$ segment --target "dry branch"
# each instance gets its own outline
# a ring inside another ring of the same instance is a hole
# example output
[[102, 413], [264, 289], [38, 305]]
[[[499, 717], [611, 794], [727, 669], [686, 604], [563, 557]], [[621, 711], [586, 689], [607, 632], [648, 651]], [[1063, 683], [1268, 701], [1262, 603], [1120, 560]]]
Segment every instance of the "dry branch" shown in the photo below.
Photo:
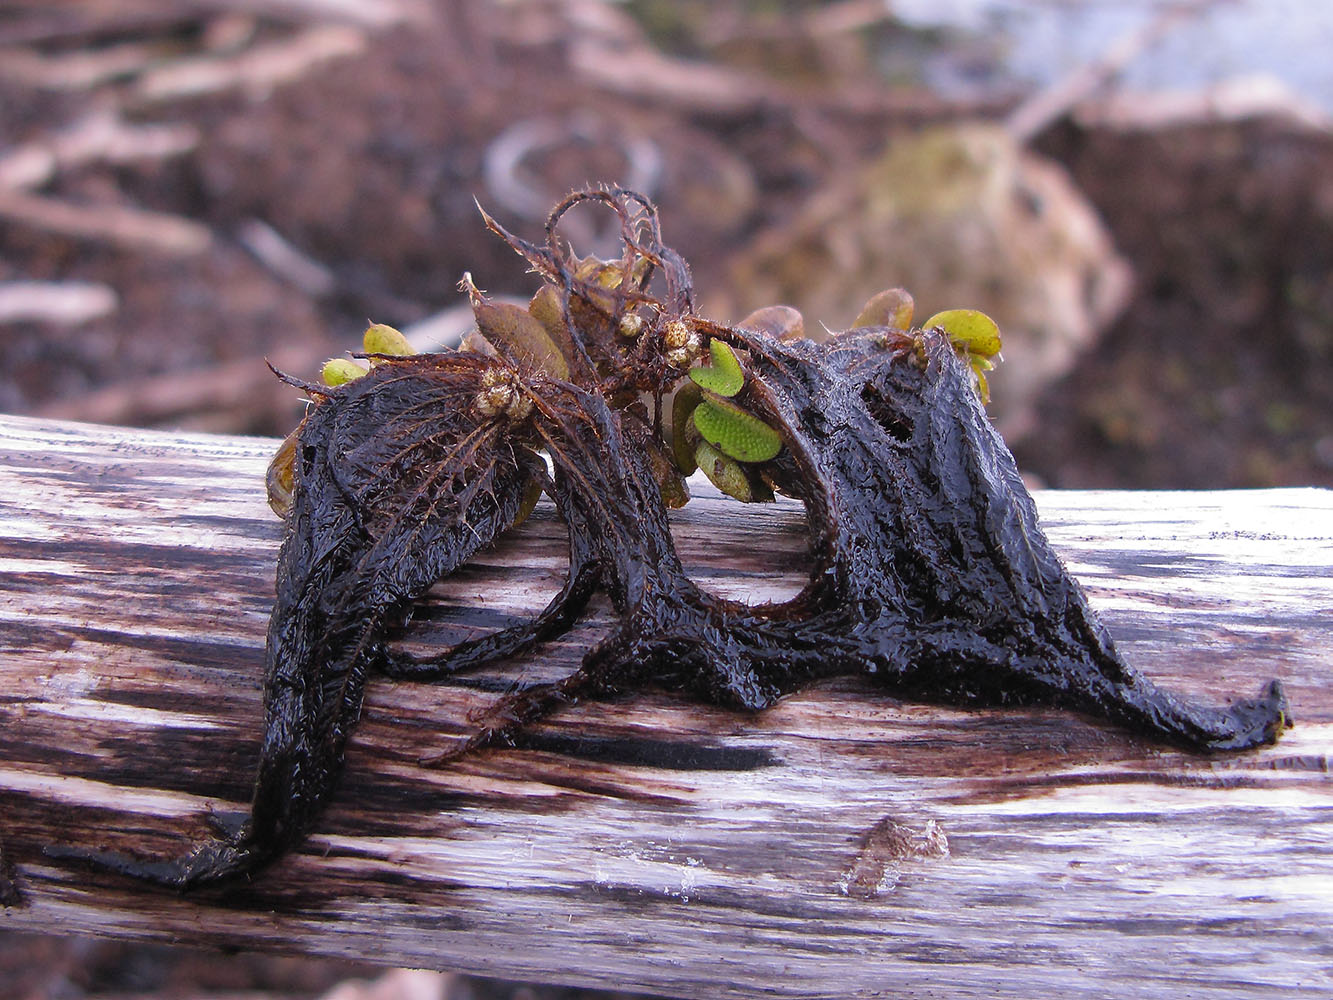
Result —
[[115, 0], [111, 2], [51, 3], [47, 0], [10, 0], [6, 5], [7, 20], [0, 27], [0, 45], [8, 46], [58, 43], [68, 45], [76, 41], [88, 42], [108, 34], [121, 36], [134, 32], [169, 32], [198, 20], [198, 11], [189, 5], [165, 4], [158, 0]]
[[77, 325], [113, 313], [118, 306], [118, 297], [113, 289], [101, 283], [71, 281], [65, 282], [12, 281], [0, 283], [0, 323], [36, 322], [64, 325]]
[[21, 49], [0, 53], [0, 74], [33, 87], [51, 90], [72, 92], [92, 89], [114, 81], [135, 75], [162, 59], [161, 46], [146, 42], [132, 42], [93, 51], [79, 51], [58, 55], [43, 55], [33, 51]]
[[102, 204], [82, 205], [52, 197], [0, 190], [0, 218], [59, 235], [174, 256], [190, 256], [204, 252], [212, 244], [212, 233], [207, 227], [180, 216], [154, 212], [123, 205]]
[[200, 134], [193, 126], [178, 124], [144, 125], [128, 123], [117, 112], [102, 111], [92, 113], [62, 131], [43, 139], [23, 144], [0, 156], [0, 188], [27, 189], [38, 188], [53, 179], [59, 171], [72, 169], [93, 162], [123, 164], [167, 158], [187, 154], [197, 146]]
[[361, 53], [368, 43], [365, 32], [349, 25], [315, 25], [281, 41], [254, 45], [231, 57], [201, 56], [181, 60], [144, 73], [135, 84], [134, 96], [145, 102], [164, 102], [241, 89], [253, 97], [261, 98], [280, 86], [299, 79], [316, 67], [329, 61]]
[[[40, 415], [48, 419], [85, 421], [95, 423], [185, 427], [195, 430], [216, 430], [265, 422], [280, 423], [293, 412], [291, 390], [276, 380], [262, 358], [250, 357], [193, 370], [152, 375], [127, 380], [78, 396], [49, 403], [40, 408]], [[304, 349], [282, 348], [271, 352], [267, 360], [280, 370], [300, 371], [310, 369], [319, 357]]]
[[336, 278], [328, 268], [293, 245], [271, 226], [260, 219], [248, 219], [241, 223], [236, 232], [238, 241], [274, 274], [312, 298], [319, 298], [331, 294], [336, 288]]
[[609, 44], [603, 39], [576, 38], [570, 46], [569, 67], [585, 86], [627, 98], [659, 104], [679, 112], [727, 115], [745, 115], [776, 109], [799, 112], [904, 119], [956, 118], [969, 114], [980, 115], [1006, 109], [1012, 102], [1004, 97], [962, 101], [943, 98], [923, 89], [892, 88], [873, 84], [845, 84], [811, 92], [753, 73], [700, 61], [674, 58], [645, 45]]
[[1023, 101], [1007, 118], [1006, 127], [1017, 142], [1027, 143], [1074, 107], [1103, 88], [1143, 53], [1153, 47], [1178, 26], [1203, 13], [1212, 5], [1210, 0], [1194, 0], [1190, 2], [1169, 4], [1149, 18], [1140, 26], [1115, 40], [1100, 57], [1085, 64]]
[[1276, 77], [1260, 74], [1232, 78], [1198, 90], [1117, 92], [1097, 101], [1082, 102], [1075, 110], [1076, 119], [1082, 127], [1121, 130], [1167, 130], [1203, 124], [1261, 119], [1284, 121], [1303, 128], [1327, 133], [1333, 130], [1333, 118], [1315, 102], [1298, 94]]
[[[1202, 494], [1048, 493], [1039, 497], [1048, 530], [1133, 660], [1155, 678], [1197, 698], [1249, 692], [1274, 674], [1286, 682], [1298, 722], [1278, 746], [1240, 756], [1196, 757], [1057, 711], [964, 711], [901, 702], [858, 683], [826, 684], [752, 717], [656, 696], [565, 710], [510, 749], [491, 750], [438, 770], [418, 763], [467, 729], [467, 713], [488, 703], [502, 675], [431, 686], [374, 681], [337, 800], [300, 851], [227, 896], [175, 897], [43, 856], [48, 843], [171, 853], [203, 835], [209, 809], [225, 818], [244, 808], [261, 729], [259, 666], [279, 528], [262, 499], [262, 469], [276, 441], [160, 434], [7, 418], [0, 423], [0, 625], [7, 683], [0, 695], [0, 837], [27, 905], [3, 911], [0, 926], [344, 955], [401, 964], [700, 997], [960, 996], [965, 997], [1325, 997], [1333, 985], [1327, 964], [1333, 752], [1333, 493], [1311, 490]], [[712, 496], [696, 498], [676, 523], [681, 552], [704, 587], [753, 600], [799, 584], [803, 535], [798, 507], [741, 508]], [[560, 582], [563, 544], [560, 522], [543, 506], [530, 524], [439, 590], [422, 616], [426, 646], [497, 626], [539, 607]], [[513, 668], [526, 675], [570, 670], [590, 636], [584, 631]]]

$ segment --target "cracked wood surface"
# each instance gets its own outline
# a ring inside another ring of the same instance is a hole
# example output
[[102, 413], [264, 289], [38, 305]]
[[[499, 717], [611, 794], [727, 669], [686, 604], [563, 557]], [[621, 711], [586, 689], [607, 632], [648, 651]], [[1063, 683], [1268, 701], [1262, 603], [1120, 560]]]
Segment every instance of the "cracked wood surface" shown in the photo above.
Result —
[[[168, 434], [0, 417], [0, 903], [0, 927], [348, 956], [389, 963], [692, 997], [1106, 997], [1327, 997], [1333, 988], [1333, 664], [1333, 493], [1317, 489], [1208, 493], [1046, 492], [1037, 495], [1045, 529], [1133, 664], [1178, 693], [1214, 700], [1253, 694], [1272, 676], [1286, 683], [1297, 724], [1276, 747], [1234, 756], [1195, 757], [1062, 711], [973, 711], [899, 702], [857, 681], [824, 684], [751, 716], [655, 696], [569, 708], [508, 747], [435, 768], [429, 761], [469, 731], [468, 718], [512, 682], [567, 673], [610, 614], [596, 602], [586, 625], [521, 662], [435, 686], [372, 679], [339, 792], [306, 844], [245, 887], [181, 898], [43, 856], [43, 845], [60, 843], [175, 855], [206, 834], [209, 811], [225, 819], [244, 810], [260, 739], [261, 660], [280, 526], [264, 504], [262, 475], [275, 440]], [[696, 499], [674, 521], [685, 564], [708, 589], [752, 601], [796, 591], [803, 577], [804, 526], [799, 504], [741, 508], [695, 482]], [[543, 606], [564, 575], [564, 528], [545, 502], [527, 525], [437, 589], [416, 617], [409, 641], [420, 650], [508, 623]]]

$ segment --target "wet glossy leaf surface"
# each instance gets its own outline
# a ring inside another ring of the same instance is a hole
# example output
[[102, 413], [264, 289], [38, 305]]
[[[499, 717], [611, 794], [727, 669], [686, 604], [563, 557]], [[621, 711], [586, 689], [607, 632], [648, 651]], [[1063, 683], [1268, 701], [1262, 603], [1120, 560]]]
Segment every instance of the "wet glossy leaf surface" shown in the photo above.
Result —
[[707, 393], [694, 411], [693, 420], [701, 436], [725, 454], [740, 461], [756, 463], [764, 462], [776, 457], [782, 446], [780, 435], [764, 422], [733, 403], [718, 396]]
[[695, 367], [689, 371], [689, 377], [702, 388], [723, 397], [732, 397], [741, 390], [744, 380], [744, 375], [740, 363], [732, 349], [722, 341], [716, 339], [710, 342], [711, 367]]

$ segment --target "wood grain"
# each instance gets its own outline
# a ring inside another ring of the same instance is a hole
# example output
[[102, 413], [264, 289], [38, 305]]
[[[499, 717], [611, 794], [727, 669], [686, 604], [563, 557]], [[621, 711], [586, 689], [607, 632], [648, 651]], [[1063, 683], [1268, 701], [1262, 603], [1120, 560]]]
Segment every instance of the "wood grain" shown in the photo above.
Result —
[[[338, 798], [305, 846], [247, 887], [180, 898], [45, 857], [45, 844], [89, 845], [170, 855], [205, 835], [209, 810], [224, 818], [244, 810], [260, 737], [261, 652], [280, 526], [263, 503], [262, 471], [277, 442], [0, 418], [0, 854], [24, 903], [0, 911], [0, 926], [348, 956], [382, 962], [693, 997], [1279, 997], [1327, 997], [1333, 989], [1333, 782], [1328, 769], [1333, 740], [1333, 492], [1314, 490], [1208, 493], [1039, 493], [1045, 528], [1134, 663], [1181, 693], [1222, 702], [1277, 676], [1286, 683], [1298, 724], [1273, 748], [1231, 757], [1187, 755], [1102, 724], [1054, 711], [981, 712], [899, 702], [855, 681], [823, 685], [759, 715], [741, 715], [654, 695], [567, 709], [520, 741], [441, 768], [421, 764], [469, 732], [469, 717], [513, 681], [568, 671], [608, 617], [603, 606], [577, 632], [522, 662], [439, 686], [373, 680]], [[803, 576], [804, 526], [799, 505], [740, 508], [703, 488], [676, 521], [678, 542], [692, 571], [711, 589], [752, 600], [796, 590]], [[436, 591], [418, 615], [410, 641], [423, 648], [504, 624], [541, 607], [563, 576], [564, 531], [545, 505], [528, 525]]]

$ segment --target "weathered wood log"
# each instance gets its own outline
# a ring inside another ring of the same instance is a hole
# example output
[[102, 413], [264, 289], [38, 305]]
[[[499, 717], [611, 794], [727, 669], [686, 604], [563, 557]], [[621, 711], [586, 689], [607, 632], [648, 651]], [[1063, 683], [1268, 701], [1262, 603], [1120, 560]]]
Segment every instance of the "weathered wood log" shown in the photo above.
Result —
[[[1, 911], [0, 926], [349, 956], [383, 962], [698, 997], [996, 996], [1325, 997], [1333, 988], [1333, 683], [1333, 491], [1293, 490], [1191, 494], [1046, 492], [1037, 496], [1047, 531], [1132, 661], [1161, 684], [1205, 700], [1252, 694], [1271, 676], [1285, 682], [1297, 722], [1277, 746], [1241, 755], [1195, 756], [1059, 711], [971, 711], [900, 702], [855, 681], [827, 684], [749, 716], [656, 696], [565, 709], [511, 747], [484, 751], [442, 767], [428, 764], [508, 682], [570, 670], [608, 612], [511, 669], [432, 686], [373, 679], [337, 799], [303, 847], [242, 888], [181, 897], [45, 856], [47, 844], [176, 855], [204, 835], [210, 809], [225, 817], [244, 809], [260, 740], [261, 654], [280, 526], [263, 501], [262, 471], [276, 441], [153, 433], [3, 417], [0, 431], [0, 643], [0, 856], [24, 902]], [[739, 508], [703, 487], [675, 524], [682, 553], [706, 587], [754, 601], [800, 585], [804, 529], [799, 505]], [[562, 579], [563, 526], [541, 506], [531, 522], [439, 589], [418, 616], [417, 646], [439, 645], [538, 610]]]

